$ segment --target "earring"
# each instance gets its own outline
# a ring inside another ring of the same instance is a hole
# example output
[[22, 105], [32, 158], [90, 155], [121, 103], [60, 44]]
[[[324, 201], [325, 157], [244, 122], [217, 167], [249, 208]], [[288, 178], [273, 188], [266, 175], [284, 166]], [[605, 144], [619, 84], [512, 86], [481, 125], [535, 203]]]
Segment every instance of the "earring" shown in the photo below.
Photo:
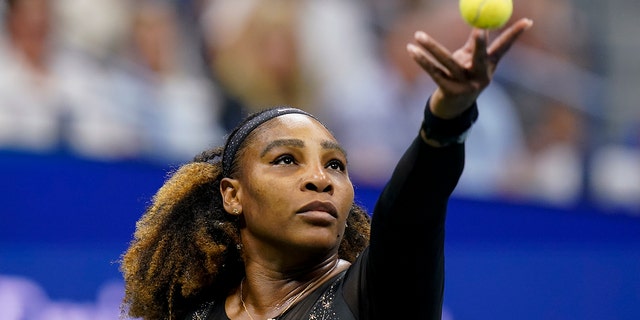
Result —
[[234, 215], [238, 215], [239, 213], [239, 212], [238, 208], [234, 208], [232, 211], [232, 212]]

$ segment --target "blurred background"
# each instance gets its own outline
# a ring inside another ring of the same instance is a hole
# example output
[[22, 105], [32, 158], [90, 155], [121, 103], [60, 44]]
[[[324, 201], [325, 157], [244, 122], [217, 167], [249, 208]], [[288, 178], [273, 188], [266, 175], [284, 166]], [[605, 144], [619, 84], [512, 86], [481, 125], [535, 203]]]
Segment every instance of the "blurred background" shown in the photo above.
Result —
[[[118, 319], [123, 288], [117, 261], [131, 239], [135, 223], [169, 172], [201, 151], [219, 144], [243, 114], [277, 104], [293, 105], [312, 112], [327, 124], [348, 151], [357, 200], [372, 210], [376, 196], [406, 146], [418, 132], [425, 102], [435, 86], [431, 80], [409, 57], [404, 49], [416, 30], [424, 30], [453, 51], [463, 44], [471, 29], [459, 16], [456, 0], [269, 0], [6, 0], [1, 5], [0, 68], [0, 319]], [[515, 0], [512, 22], [521, 17], [533, 18], [534, 24], [501, 62], [491, 85], [479, 99], [480, 117], [467, 139], [467, 165], [450, 205], [447, 223], [445, 309], [443, 319], [637, 319], [640, 315], [640, 73], [640, 2], [629, 0]]]

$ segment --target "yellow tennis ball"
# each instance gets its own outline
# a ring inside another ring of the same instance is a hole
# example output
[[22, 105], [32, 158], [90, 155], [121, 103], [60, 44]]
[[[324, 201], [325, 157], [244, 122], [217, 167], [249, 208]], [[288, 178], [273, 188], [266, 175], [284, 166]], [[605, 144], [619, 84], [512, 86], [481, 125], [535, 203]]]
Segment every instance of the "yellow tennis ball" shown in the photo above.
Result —
[[502, 27], [510, 18], [512, 14], [513, 8], [512, 0], [459, 0], [459, 6], [460, 12], [464, 20], [469, 24], [474, 27], [485, 29], [496, 29]]

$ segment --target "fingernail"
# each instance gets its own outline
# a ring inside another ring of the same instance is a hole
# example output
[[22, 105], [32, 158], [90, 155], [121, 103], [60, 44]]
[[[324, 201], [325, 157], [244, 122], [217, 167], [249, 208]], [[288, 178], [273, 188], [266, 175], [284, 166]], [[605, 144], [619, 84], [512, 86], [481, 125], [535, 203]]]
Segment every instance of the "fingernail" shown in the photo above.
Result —
[[415, 38], [422, 41], [428, 41], [428, 37], [427, 34], [422, 31], [416, 31], [414, 35]]
[[527, 29], [532, 27], [533, 23], [533, 20], [527, 18], [526, 21], [528, 22]]
[[412, 53], [416, 54], [418, 53], [418, 49], [414, 44], [409, 43], [406, 47], [408, 51], [410, 51]]
[[486, 41], [487, 36], [487, 32], [488, 31], [479, 29], [477, 32], [478, 35], [478, 39], [482, 41]]

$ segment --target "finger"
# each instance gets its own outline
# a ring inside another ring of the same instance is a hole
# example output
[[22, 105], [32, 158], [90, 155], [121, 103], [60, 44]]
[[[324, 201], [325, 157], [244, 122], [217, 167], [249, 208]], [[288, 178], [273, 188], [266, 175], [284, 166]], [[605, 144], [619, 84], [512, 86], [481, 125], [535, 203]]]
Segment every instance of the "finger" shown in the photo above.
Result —
[[521, 34], [532, 26], [533, 22], [532, 20], [526, 18], [522, 18], [513, 24], [501, 33], [490, 45], [488, 50], [488, 54], [492, 62], [496, 65], [500, 59], [501, 59], [520, 36]]
[[450, 75], [444, 70], [440, 67], [437, 61], [417, 46], [415, 44], [409, 43], [407, 46], [407, 50], [412, 58], [429, 74], [436, 84], [440, 85], [445, 83], [445, 80], [450, 80]]
[[460, 78], [464, 75], [464, 71], [462, 67], [453, 59], [450, 51], [445, 47], [430, 37], [425, 33], [421, 31], [417, 31], [414, 36], [415, 40], [437, 60], [439, 64], [446, 68], [452, 77], [456, 78]]
[[477, 34], [478, 30], [479, 29], [472, 29], [472, 31], [469, 35], [465, 43], [461, 49], [462, 50], [467, 52], [472, 53], [475, 47], [475, 41], [476, 43], [475, 35]]
[[488, 31], [486, 30], [474, 29], [472, 33], [472, 37], [475, 41], [474, 44], [474, 48], [472, 58], [472, 63], [471, 72], [475, 75], [481, 77], [486, 77], [487, 73], [488, 64], [487, 57], [487, 45]]

